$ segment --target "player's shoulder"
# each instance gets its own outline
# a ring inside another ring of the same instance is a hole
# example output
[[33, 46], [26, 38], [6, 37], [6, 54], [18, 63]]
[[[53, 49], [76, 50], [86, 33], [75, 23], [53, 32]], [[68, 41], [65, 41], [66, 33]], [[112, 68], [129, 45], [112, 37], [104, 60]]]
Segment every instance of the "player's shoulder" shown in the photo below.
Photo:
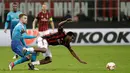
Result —
[[14, 29], [17, 30], [21, 30], [21, 25], [18, 23], [15, 27]]
[[9, 11], [7, 15], [11, 15], [13, 12], [11, 10], [10, 13]]
[[21, 28], [22, 26], [23, 25], [19, 22], [16, 26], [17, 28]]

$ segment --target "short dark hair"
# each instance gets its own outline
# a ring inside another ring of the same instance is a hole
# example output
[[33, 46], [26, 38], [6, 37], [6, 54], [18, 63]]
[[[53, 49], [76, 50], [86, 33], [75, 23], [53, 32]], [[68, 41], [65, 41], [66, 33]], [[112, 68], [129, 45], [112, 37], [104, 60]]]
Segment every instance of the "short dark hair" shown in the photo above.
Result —
[[75, 36], [73, 32], [70, 31], [66, 33], [68, 34], [66, 35], [71, 36]]
[[20, 14], [19, 17], [19, 19], [23, 17], [24, 16], [28, 16], [25, 14]]

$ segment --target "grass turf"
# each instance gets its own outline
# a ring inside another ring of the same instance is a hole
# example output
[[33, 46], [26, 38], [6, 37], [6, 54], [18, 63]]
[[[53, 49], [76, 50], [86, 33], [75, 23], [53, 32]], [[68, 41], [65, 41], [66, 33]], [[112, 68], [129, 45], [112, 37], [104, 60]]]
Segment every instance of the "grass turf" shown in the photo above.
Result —
[[[82, 64], [80, 63], [73, 57], [72, 56], [66, 48], [61, 46], [56, 46], [58, 47], [50, 47], [53, 55], [53, 59], [52, 63], [45, 65], [39, 66], [35, 66], [41, 70], [37, 71], [32, 71], [28, 70], [27, 62], [20, 65], [15, 66], [13, 70], [11, 71], [9, 71], [8, 66], [9, 62], [14, 61], [12, 58], [13, 57], [13, 53], [10, 48], [11, 47], [0, 47], [0, 73], [130, 73], [130, 69], [129, 71], [130, 65], [130, 46], [74, 46], [72, 47], [73, 49], [81, 59], [87, 62], [89, 64]], [[113, 71], [108, 71], [105, 67], [108, 62], [112, 62], [111, 61], [115, 62], [117, 66], [117, 68]], [[43, 58], [41, 53], [38, 57], [37, 59], [39, 59]]]

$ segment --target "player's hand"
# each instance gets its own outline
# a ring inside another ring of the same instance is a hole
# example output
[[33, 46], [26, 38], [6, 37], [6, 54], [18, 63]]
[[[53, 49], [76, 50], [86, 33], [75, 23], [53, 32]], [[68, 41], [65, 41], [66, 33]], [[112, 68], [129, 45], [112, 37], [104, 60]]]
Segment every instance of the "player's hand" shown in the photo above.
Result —
[[81, 60], [78, 62], [85, 64], [86, 64], [88, 63]]
[[7, 31], [7, 29], [4, 29], [5, 34]]

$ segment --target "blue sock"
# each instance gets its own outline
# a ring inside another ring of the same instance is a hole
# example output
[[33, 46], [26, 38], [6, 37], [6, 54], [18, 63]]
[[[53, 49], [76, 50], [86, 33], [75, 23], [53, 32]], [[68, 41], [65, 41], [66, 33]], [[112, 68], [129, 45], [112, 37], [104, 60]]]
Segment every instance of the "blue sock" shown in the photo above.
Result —
[[37, 53], [32, 53], [31, 59], [31, 63], [32, 62], [36, 61]]
[[26, 57], [23, 57], [19, 59], [14, 62], [14, 66], [18, 64], [20, 64], [24, 62], [30, 60]]

